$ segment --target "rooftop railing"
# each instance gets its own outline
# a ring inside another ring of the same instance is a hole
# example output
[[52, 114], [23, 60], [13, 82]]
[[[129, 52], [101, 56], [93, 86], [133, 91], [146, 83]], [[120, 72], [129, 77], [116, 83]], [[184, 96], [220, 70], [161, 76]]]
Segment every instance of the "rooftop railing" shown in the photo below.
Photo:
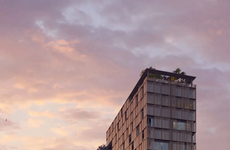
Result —
[[183, 82], [175, 80], [175, 81], [168, 80], [155, 78], [148, 77], [148, 80], [158, 82], [170, 84], [176, 85], [189, 87], [194, 88], [196, 88], [196, 85], [194, 84], [190, 84]]

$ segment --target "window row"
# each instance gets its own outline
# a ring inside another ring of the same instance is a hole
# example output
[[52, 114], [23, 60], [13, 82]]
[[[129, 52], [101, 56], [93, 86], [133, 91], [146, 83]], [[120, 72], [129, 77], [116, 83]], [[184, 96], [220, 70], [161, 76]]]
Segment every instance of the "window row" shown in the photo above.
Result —
[[192, 142], [192, 139], [193, 137], [191, 132], [176, 131], [172, 131], [171, 134], [171, 140], [177, 141], [188, 142]]
[[195, 121], [196, 117], [195, 119], [195, 111], [191, 111], [182, 109], [171, 108], [165, 107], [154, 105], [147, 105], [147, 115], [159, 116], [166, 117], [170, 117], [179, 119], [190, 120]]
[[147, 105], [147, 115], [153, 115], [157, 116], [170, 117], [170, 108], [166, 107], [164, 107], [153, 105]]
[[195, 111], [190, 111], [179, 109], [171, 108], [171, 117], [174, 118], [188, 120], [195, 121], [196, 119]]
[[170, 95], [168, 94], [182, 97], [187, 97], [195, 99], [196, 95], [196, 90], [192, 88], [183, 87], [171, 85], [171, 86], [167, 84], [163, 84], [151, 82], [148, 82], [147, 85], [147, 91], [149, 92], [160, 93]]
[[176, 142], [172, 142], [172, 150], [195, 150], [195, 145], [194, 144], [184, 143]]
[[169, 148], [169, 143], [165, 142], [162, 142], [158, 141], [160, 142], [156, 141], [154, 143], [154, 150], [168, 150]]
[[172, 124], [172, 128], [176, 130], [180, 130], [185, 131], [186, 130], [187, 131], [191, 131], [195, 132], [196, 131], [196, 127], [194, 122], [188, 121], [187, 122], [185, 121], [171, 120]]
[[193, 144], [188, 143], [174, 142], [166, 142], [150, 139], [148, 139], [147, 147], [148, 149], [159, 150], [171, 150], [169, 149], [174, 150], [195, 150], [195, 145]]
[[196, 127], [194, 122], [191, 121], [171, 120], [169, 118], [153, 117], [148, 117], [147, 120], [147, 126], [150, 127], [164, 128], [169, 129], [170, 127], [170, 129], [186, 131], [190, 131], [194, 132], [196, 131]]
[[169, 119], [167, 118], [153, 117], [155, 118], [147, 118], [147, 126], [152, 127], [165, 128], [169, 129], [170, 125], [169, 127]]
[[148, 133], [147, 137], [150, 138], [166, 140], [170, 140], [184, 142], [195, 142], [195, 136], [190, 132], [180, 131], [170, 130], [162, 129], [152, 128], [148, 128]]
[[149, 93], [147, 95], [147, 103], [152, 104], [167, 106], [177, 107], [180, 108], [191, 109], [195, 110], [196, 106], [195, 104], [195, 100], [186, 99], [182, 98], [173, 97], [165, 96], [159, 94], [155, 94]]

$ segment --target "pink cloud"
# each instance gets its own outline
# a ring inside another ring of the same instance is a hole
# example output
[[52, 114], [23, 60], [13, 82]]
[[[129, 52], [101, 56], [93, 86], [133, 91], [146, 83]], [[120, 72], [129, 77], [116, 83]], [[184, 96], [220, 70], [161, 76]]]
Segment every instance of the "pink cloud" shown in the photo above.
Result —
[[[228, 1], [176, 1], [110, 1], [96, 0], [93, 5], [90, 1], [57, 1], [26, 1], [22, 3], [17, 1], [0, 2], [0, 21], [1, 25], [0, 32], [0, 52], [0, 84], [0, 115], [15, 115], [16, 106], [29, 112], [28, 116], [22, 113], [23, 119], [28, 120], [30, 116], [39, 119], [49, 118], [55, 132], [59, 134], [73, 136], [70, 143], [68, 137], [58, 138], [53, 136], [52, 142], [55, 146], [45, 147], [47, 139], [28, 137], [27, 141], [33, 142], [38, 139], [39, 144], [26, 145], [25, 150], [32, 146], [38, 146], [38, 150], [45, 150], [60, 149], [64, 150], [81, 149], [86, 150], [96, 148], [96, 144], [103, 142], [105, 131], [120, 107], [126, 99], [139, 78], [139, 73], [144, 69], [151, 66], [155, 68], [171, 71], [179, 67], [188, 74], [197, 76], [195, 83], [197, 87], [197, 106], [198, 110], [197, 143], [199, 149], [226, 149], [230, 147], [227, 140], [230, 134], [228, 130], [230, 123], [228, 119], [229, 109], [229, 88], [228, 84], [229, 78], [229, 15]], [[41, 104], [37, 106], [45, 108], [48, 103], [68, 105], [73, 105], [61, 112], [57, 110], [50, 112], [35, 111], [31, 105]], [[22, 131], [26, 130], [23, 126], [19, 128], [19, 123], [10, 120], [0, 125], [2, 129], [8, 132], [16, 130]], [[67, 134], [66, 128], [76, 122], [78, 119], [79, 127], [83, 131], [73, 135]], [[74, 144], [74, 138], [85, 144], [88, 138], [84, 132], [90, 135], [91, 140], [100, 139], [88, 147], [79, 144]], [[4, 149], [22, 149], [22, 145], [14, 146], [5, 145]], [[88, 120], [92, 125], [85, 129], [81, 128]], [[39, 129], [46, 132], [45, 123]], [[39, 124], [35, 120], [31, 120], [31, 124]], [[102, 121], [107, 123], [103, 125], [98, 123]], [[68, 120], [65, 126], [63, 121]], [[49, 135], [54, 136], [50, 131]]]
[[95, 120], [100, 119], [100, 114], [99, 112], [91, 111], [87, 111], [79, 109], [68, 109], [70, 110], [61, 111], [60, 113], [63, 117], [63, 119], [72, 121], [77, 122], [79, 122], [83, 120], [91, 120], [91, 119]]

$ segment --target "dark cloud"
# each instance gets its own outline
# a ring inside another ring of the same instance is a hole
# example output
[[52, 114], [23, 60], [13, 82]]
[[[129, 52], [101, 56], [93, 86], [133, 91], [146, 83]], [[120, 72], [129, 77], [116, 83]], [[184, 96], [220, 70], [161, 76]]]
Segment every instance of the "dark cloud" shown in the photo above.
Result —
[[8, 120], [10, 119], [0, 117], [0, 129], [1, 131], [7, 133], [5, 132], [17, 130], [20, 129], [19, 124], [11, 121], [12, 120]]
[[64, 119], [72, 121], [72, 120], [76, 120], [74, 121], [79, 122], [85, 120], [93, 120], [91, 119], [95, 120], [99, 119], [101, 115], [100, 116], [100, 112], [91, 111], [87, 111], [80, 109], [68, 109], [70, 110], [66, 110], [59, 113], [63, 116]]

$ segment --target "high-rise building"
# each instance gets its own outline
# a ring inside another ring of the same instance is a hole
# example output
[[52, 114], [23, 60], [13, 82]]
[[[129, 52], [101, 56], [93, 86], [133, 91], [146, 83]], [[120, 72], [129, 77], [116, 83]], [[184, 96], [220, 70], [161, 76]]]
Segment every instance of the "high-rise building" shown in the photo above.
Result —
[[139, 80], [112, 123], [106, 133], [106, 140], [107, 148], [114, 150], [196, 150], [196, 85], [193, 84], [194, 76], [185, 75], [181, 74], [162, 71], [150, 68], [148, 68], [143, 71]]

